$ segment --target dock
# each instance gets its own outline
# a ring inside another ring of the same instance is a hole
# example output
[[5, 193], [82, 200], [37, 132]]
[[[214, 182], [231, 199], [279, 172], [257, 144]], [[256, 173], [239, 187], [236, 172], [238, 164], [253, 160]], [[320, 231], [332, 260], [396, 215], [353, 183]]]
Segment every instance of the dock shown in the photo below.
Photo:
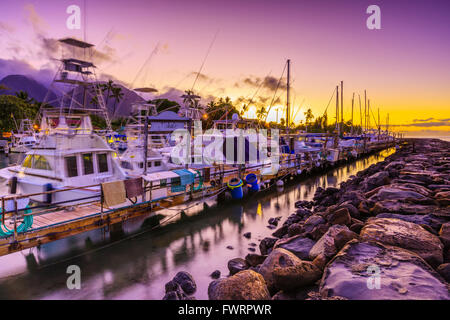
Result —
[[[53, 190], [36, 194], [22, 194], [4, 196], [0, 199], [2, 208], [6, 208], [5, 213], [1, 215], [1, 226], [3, 235], [0, 239], [0, 256], [5, 255], [41, 245], [96, 229], [103, 229], [108, 230], [111, 225], [141, 216], [151, 217], [156, 215], [159, 211], [200, 200], [218, 196], [227, 190], [227, 182], [234, 178], [242, 179], [247, 174], [254, 173], [265, 186], [263, 189], [268, 189], [279, 180], [290, 180], [306, 176], [321, 169], [329, 169], [340, 164], [353, 161], [358, 157], [365, 156], [395, 146], [395, 141], [381, 143], [364, 146], [364, 150], [359, 150], [357, 157], [352, 157], [348, 152], [341, 152], [337, 161], [331, 164], [325, 159], [321, 159], [319, 163], [310, 155], [304, 154], [280, 154], [280, 169], [275, 174], [262, 174], [264, 166], [249, 166], [225, 165], [205, 167], [197, 170], [198, 174], [190, 184], [182, 191], [174, 191], [174, 182], [167, 181], [154, 183], [154, 180], [142, 178], [143, 191], [140, 197], [127, 198], [123, 204], [108, 207], [103, 193], [101, 184], [84, 187]], [[20, 203], [25, 199], [36, 197], [44, 198], [46, 195], [79, 189], [86, 189], [87, 187], [101, 190], [97, 196], [86, 199], [75, 205], [68, 203], [36, 203], [28, 207], [20, 208]], [[23, 225], [32, 220], [31, 226], [23, 230]]]

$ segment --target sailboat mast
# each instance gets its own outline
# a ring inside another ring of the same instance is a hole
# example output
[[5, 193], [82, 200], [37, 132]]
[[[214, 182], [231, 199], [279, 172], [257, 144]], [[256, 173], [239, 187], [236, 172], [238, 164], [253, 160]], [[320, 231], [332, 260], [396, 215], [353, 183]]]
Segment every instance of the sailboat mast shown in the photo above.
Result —
[[343, 81], [340, 82], [341, 88], [341, 97], [340, 95], [341, 99], [341, 126], [343, 129], [344, 124], [343, 111], [343, 96], [344, 94]]
[[352, 102], [351, 117], [351, 121], [352, 125], [351, 129], [351, 133], [353, 136], [354, 126], [354, 99], [355, 93], [353, 92], [352, 98]]
[[364, 90], [364, 97], [365, 105], [364, 103], [365, 108], [364, 115], [364, 129], [366, 132], [367, 128], [367, 99], [366, 90]]
[[289, 134], [290, 116], [290, 59], [287, 59], [287, 92], [286, 111], [286, 133]]
[[337, 134], [340, 135], [339, 117], [339, 86], [336, 86], [336, 126]]

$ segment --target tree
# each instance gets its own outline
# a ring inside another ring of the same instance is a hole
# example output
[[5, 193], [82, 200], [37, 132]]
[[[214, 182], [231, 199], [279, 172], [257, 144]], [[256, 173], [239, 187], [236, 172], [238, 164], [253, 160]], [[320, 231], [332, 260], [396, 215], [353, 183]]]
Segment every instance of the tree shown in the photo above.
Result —
[[164, 111], [172, 111], [176, 113], [178, 113], [180, 108], [180, 106], [178, 102], [167, 99], [164, 99], [160, 98], [158, 99], [148, 100], [147, 102], [150, 104], [154, 104], [156, 107], [157, 112], [160, 113]]
[[101, 87], [103, 94], [106, 90], [106, 93], [107, 91], [106, 98], [105, 104], [108, 105], [108, 101], [110, 97], [110, 94], [114, 88], [114, 82], [112, 80], [108, 80], [108, 82], [99, 86]]
[[[38, 104], [25, 101], [25, 100], [16, 96], [10, 95], [0, 95], [0, 131], [11, 131], [16, 129], [14, 119], [34, 119], [36, 115], [39, 110]], [[28, 93], [26, 95], [28, 98]]]
[[117, 87], [112, 87], [111, 92], [112, 92], [110, 97], [113, 98], [114, 98], [114, 103], [112, 116], [114, 117], [116, 110], [116, 106], [119, 101], [123, 98], [124, 94], [121, 87], [115, 86]]

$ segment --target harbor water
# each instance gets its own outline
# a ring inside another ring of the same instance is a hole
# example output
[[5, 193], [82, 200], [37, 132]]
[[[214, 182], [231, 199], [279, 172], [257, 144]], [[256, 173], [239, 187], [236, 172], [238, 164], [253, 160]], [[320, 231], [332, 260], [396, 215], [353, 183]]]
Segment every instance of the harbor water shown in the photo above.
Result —
[[[150, 229], [145, 218], [126, 221], [120, 226], [112, 228], [108, 232], [96, 230], [46, 244], [42, 246], [0, 257], [0, 299], [161, 299], [164, 295], [164, 285], [179, 271], [187, 271], [192, 274], [197, 284], [197, 290], [194, 296], [198, 299], [207, 299], [207, 287], [212, 280], [209, 275], [215, 270], [220, 270], [223, 276], [228, 275], [227, 262], [232, 258], [243, 257], [254, 247], [259, 254], [259, 248], [254, 246], [263, 238], [271, 235], [274, 230], [269, 229], [267, 222], [269, 218], [282, 216], [281, 224], [287, 216], [295, 211], [294, 202], [301, 200], [311, 200], [317, 188], [336, 186], [358, 172], [383, 159], [395, 150], [390, 149], [380, 153], [305, 179], [294, 185], [289, 185], [282, 189], [274, 189], [240, 201], [216, 204], [215, 199], [211, 199], [188, 208], [174, 208], [163, 214], [167, 217], [174, 217], [162, 227]], [[68, 277], [67, 268], [72, 265], [80, 266], [81, 274], [81, 289], [68, 289], [67, 284]], [[5, 166], [10, 162], [1, 155], [0, 166]], [[251, 231], [251, 238], [247, 239], [243, 234]], [[186, 209], [180, 214], [181, 209]]]

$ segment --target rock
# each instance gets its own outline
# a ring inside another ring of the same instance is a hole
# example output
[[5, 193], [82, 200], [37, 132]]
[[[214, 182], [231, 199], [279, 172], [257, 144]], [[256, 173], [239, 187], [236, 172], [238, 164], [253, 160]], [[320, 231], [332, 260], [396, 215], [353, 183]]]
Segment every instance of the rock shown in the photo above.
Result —
[[284, 225], [278, 229], [274, 232], [272, 234], [274, 237], [281, 238], [286, 234], [287, 234], [288, 228], [288, 226]]
[[256, 247], [258, 245], [256, 243], [252, 242], [248, 244], [248, 245], [252, 247]]
[[197, 287], [195, 282], [193, 278], [189, 273], [184, 271], [179, 271], [173, 279], [173, 281], [180, 285], [180, 286], [185, 293], [189, 295], [195, 293]]
[[352, 231], [348, 230], [343, 230], [336, 234], [336, 235], [334, 238], [334, 244], [336, 248], [337, 252], [338, 251], [343, 248], [346, 243], [354, 239], [359, 239], [359, 235]]
[[230, 272], [230, 275], [233, 275], [241, 271], [248, 269], [248, 266], [245, 260], [241, 258], [235, 258], [230, 260], [229, 260], [227, 265]]
[[255, 252], [257, 250], [255, 248], [251, 247], [249, 247], [248, 250], [252, 252]]
[[244, 233], [243, 236], [249, 239], [251, 238], [251, 232], [246, 232], [248, 233]]
[[274, 274], [273, 272], [276, 267], [280, 267], [283, 265], [293, 265], [298, 264], [301, 260], [296, 256], [292, 253], [284, 249], [280, 248], [276, 248], [271, 252], [265, 260], [263, 264], [260, 265], [259, 271], [264, 278], [267, 286], [270, 292], [275, 293], [277, 289], [274, 282]]
[[365, 182], [367, 186], [367, 189], [370, 190], [380, 186], [385, 185], [390, 183], [389, 174], [389, 173], [385, 171], [381, 171], [372, 175], [367, 178], [366, 178]]
[[312, 238], [312, 239], [316, 241], [320, 239], [328, 230], [330, 225], [322, 224], [317, 226], [309, 233], [304, 234], [306, 235]]
[[303, 232], [308, 233], [312, 231], [317, 225], [323, 224], [326, 222], [323, 217], [322, 217], [319, 215], [312, 215], [306, 220], [303, 226]]
[[413, 214], [422, 214], [424, 215], [433, 212], [437, 211], [438, 206], [423, 205], [419, 204], [405, 203], [395, 200], [387, 200], [385, 201], [380, 201], [376, 202], [374, 206], [370, 210], [371, 214], [377, 215], [381, 213], [390, 213]]
[[309, 260], [309, 252], [316, 242], [312, 240], [298, 235], [292, 237], [278, 240], [275, 244], [273, 248], [282, 248], [287, 250], [291, 252], [296, 255], [300, 259], [305, 260]]
[[406, 215], [391, 213], [382, 213], [377, 215], [377, 218], [393, 218], [402, 220], [414, 223], [421, 225], [427, 225], [434, 229], [438, 231], [441, 227], [442, 223], [446, 221], [446, 219], [440, 218], [435, 216], [431, 214], [423, 215]]
[[210, 300], [269, 300], [270, 296], [264, 279], [262, 275], [251, 270], [244, 270], [228, 278], [225, 278], [211, 282], [208, 288], [208, 296]]
[[259, 245], [260, 251], [262, 255], [268, 255], [272, 250], [272, 248], [275, 244], [278, 239], [276, 238], [266, 237], [261, 241]]
[[450, 222], [442, 224], [442, 225], [439, 231], [439, 236], [441, 240], [445, 247], [450, 247]]
[[[426, 300], [437, 300], [450, 299], [446, 283], [424, 260], [414, 253], [400, 248], [386, 245], [376, 242], [360, 242], [352, 240], [330, 261], [325, 269], [320, 286], [321, 295], [326, 298], [337, 296], [357, 300], [411, 300], [415, 299]], [[380, 279], [378, 287], [376, 279]], [[379, 278], [375, 274], [379, 271]]]
[[212, 277], [210, 278], [216, 279], [220, 278], [221, 274], [220, 270], [216, 270], [212, 272], [210, 276]]
[[442, 277], [448, 282], [450, 282], [450, 263], [446, 263], [438, 266], [437, 270]]
[[443, 246], [438, 237], [425, 230], [425, 229], [416, 224], [398, 219], [388, 218], [371, 218], [361, 231], [360, 235], [362, 241], [378, 241], [382, 243], [399, 247], [412, 251], [416, 253], [433, 266], [437, 266], [443, 262]]
[[290, 265], [291, 260], [286, 261], [285, 260], [286, 264], [281, 261], [284, 259], [280, 259], [280, 263], [273, 269], [273, 276], [274, 284], [275, 288], [285, 291], [291, 291], [300, 287], [310, 285], [317, 281], [321, 277], [322, 273], [319, 268], [310, 262], [306, 261], [297, 260], [293, 265]]
[[337, 224], [344, 225], [349, 225], [351, 222], [351, 218], [349, 210], [346, 208], [340, 208], [333, 212], [329, 215], [327, 217], [328, 222], [333, 225]]
[[376, 194], [369, 199], [376, 198], [372, 200], [392, 200], [404, 202], [411, 202], [418, 203], [422, 201], [429, 201], [430, 199], [423, 195], [415, 191], [409, 190], [403, 190], [398, 188], [394, 188], [389, 186], [385, 186], [380, 188]]
[[181, 288], [179, 284], [173, 280], [171, 280], [165, 284], [165, 292], [167, 293], [173, 291], [177, 292], [181, 292], [182, 289]]
[[182, 300], [182, 299], [177, 292], [173, 291], [170, 291], [169, 293], [168, 291], [162, 299], [163, 300]]
[[318, 269], [322, 270], [324, 269], [326, 265], [329, 260], [325, 255], [321, 254], [319, 254], [312, 262]]
[[323, 254], [327, 258], [334, 256], [337, 252], [334, 242], [334, 237], [340, 232], [344, 230], [349, 230], [348, 227], [340, 225], [332, 225], [328, 230], [311, 249], [309, 255], [311, 260], [314, 260], [318, 255]]
[[226, 247], [226, 248], [230, 250], [233, 250], [234, 249], [233, 246], [229, 245]]
[[260, 264], [262, 264], [267, 257], [266, 255], [260, 255], [252, 253], [250, 253], [246, 255], [245, 260], [248, 265], [254, 267]]
[[288, 236], [290, 237], [301, 234], [303, 229], [303, 225], [299, 223], [294, 223], [288, 227]]
[[268, 224], [272, 225], [277, 226], [280, 219], [280, 217], [274, 218], [273, 217], [268, 220]]
[[359, 234], [364, 225], [365, 224], [361, 223], [357, 222], [358, 223], [354, 223], [348, 228], [352, 231], [358, 234]]

